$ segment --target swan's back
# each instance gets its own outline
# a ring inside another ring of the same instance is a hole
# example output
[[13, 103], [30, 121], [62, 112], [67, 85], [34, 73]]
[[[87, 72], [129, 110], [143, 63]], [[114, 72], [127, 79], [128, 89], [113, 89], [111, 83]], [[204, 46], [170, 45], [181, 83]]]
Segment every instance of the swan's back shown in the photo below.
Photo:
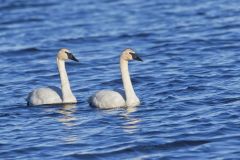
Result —
[[36, 105], [51, 104], [55, 104], [62, 103], [62, 98], [61, 100], [62, 95], [61, 94], [61, 90], [59, 88], [51, 86], [52, 87], [48, 87], [40, 88], [36, 89], [30, 93], [29, 94], [27, 98], [28, 105]]
[[92, 96], [90, 97], [89, 101], [90, 105], [100, 108], [106, 109], [111, 108], [125, 107], [126, 105], [125, 101], [122, 95], [117, 92], [109, 90], [102, 90], [97, 92]]

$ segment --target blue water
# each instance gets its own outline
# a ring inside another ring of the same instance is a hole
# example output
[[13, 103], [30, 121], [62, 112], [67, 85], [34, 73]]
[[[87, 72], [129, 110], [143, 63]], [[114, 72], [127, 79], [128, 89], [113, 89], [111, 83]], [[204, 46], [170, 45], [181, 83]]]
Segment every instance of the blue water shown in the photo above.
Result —
[[[29, 160], [55, 159], [62, 160], [89, 159], [216, 159], [239, 159], [240, 153], [240, 19], [240, 2], [236, 0], [201, 1], [189, 0], [163, 0], [159, 1], [131, 0], [114, 1], [74, 0], [69, 1], [47, 0], [30, 1], [24, 0], [0, 0], [0, 95], [0, 159]], [[134, 88], [142, 103], [138, 108], [103, 110], [90, 107], [87, 102], [88, 97], [96, 91], [102, 89], [121, 89], [122, 85], [119, 71], [119, 56], [122, 50], [129, 47], [133, 48], [145, 62], [133, 62], [129, 63]], [[81, 63], [68, 62], [67, 69], [73, 91], [79, 102], [75, 105], [67, 105], [28, 107], [25, 101], [28, 93], [37, 87], [53, 85], [60, 85], [55, 59], [57, 51], [63, 47], [70, 48]]]

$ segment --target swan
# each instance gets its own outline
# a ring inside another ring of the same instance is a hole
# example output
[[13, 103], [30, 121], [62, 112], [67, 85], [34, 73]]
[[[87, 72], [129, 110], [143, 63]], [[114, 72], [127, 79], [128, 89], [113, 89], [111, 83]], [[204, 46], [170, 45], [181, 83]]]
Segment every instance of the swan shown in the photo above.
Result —
[[40, 88], [36, 89], [29, 93], [27, 100], [28, 105], [32, 106], [36, 105], [53, 104], [72, 103], [77, 103], [76, 97], [72, 93], [70, 85], [65, 67], [65, 61], [70, 59], [71, 60], [78, 62], [79, 62], [68, 49], [64, 48], [62, 49], [60, 49], [57, 55], [57, 62], [58, 70], [60, 75], [61, 85], [61, 89], [57, 87], [51, 86]]
[[89, 98], [89, 105], [94, 106], [102, 109], [106, 109], [122, 107], [134, 107], [139, 105], [140, 101], [136, 94], [135, 93], [132, 84], [128, 69], [128, 61], [133, 60], [142, 61], [142, 60], [132, 49], [128, 48], [122, 52], [122, 53], [120, 57], [120, 68], [122, 79], [123, 84], [125, 92], [125, 94], [120, 94], [119, 92], [108, 90], [102, 90], [98, 91], [93, 95]]

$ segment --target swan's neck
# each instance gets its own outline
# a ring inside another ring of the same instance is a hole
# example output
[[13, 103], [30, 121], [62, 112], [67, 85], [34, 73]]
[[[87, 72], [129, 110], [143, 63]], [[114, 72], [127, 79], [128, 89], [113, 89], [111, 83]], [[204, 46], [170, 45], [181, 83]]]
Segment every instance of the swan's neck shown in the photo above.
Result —
[[69, 81], [66, 70], [65, 66], [65, 62], [64, 61], [57, 58], [57, 64], [60, 76], [61, 84], [62, 93], [62, 97], [63, 103], [75, 103], [77, 102], [75, 97], [72, 92], [71, 89]]
[[120, 66], [122, 78], [124, 88], [125, 92], [126, 100], [126, 105], [129, 106], [135, 106], [139, 104], [139, 100], [134, 91], [131, 80], [128, 68], [128, 61], [127, 61], [122, 58], [120, 58]]

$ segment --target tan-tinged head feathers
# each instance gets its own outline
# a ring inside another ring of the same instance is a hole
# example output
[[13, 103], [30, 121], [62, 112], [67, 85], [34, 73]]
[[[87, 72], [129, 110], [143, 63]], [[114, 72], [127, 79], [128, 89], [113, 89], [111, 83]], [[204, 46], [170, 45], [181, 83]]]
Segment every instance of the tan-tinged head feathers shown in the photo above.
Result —
[[121, 59], [123, 59], [127, 61], [133, 60], [142, 61], [142, 59], [137, 55], [133, 49], [128, 48], [124, 50], [121, 55]]
[[57, 57], [60, 61], [61, 60], [65, 61], [70, 59], [71, 60], [79, 62], [68, 49], [64, 48], [63, 48], [59, 50]]

